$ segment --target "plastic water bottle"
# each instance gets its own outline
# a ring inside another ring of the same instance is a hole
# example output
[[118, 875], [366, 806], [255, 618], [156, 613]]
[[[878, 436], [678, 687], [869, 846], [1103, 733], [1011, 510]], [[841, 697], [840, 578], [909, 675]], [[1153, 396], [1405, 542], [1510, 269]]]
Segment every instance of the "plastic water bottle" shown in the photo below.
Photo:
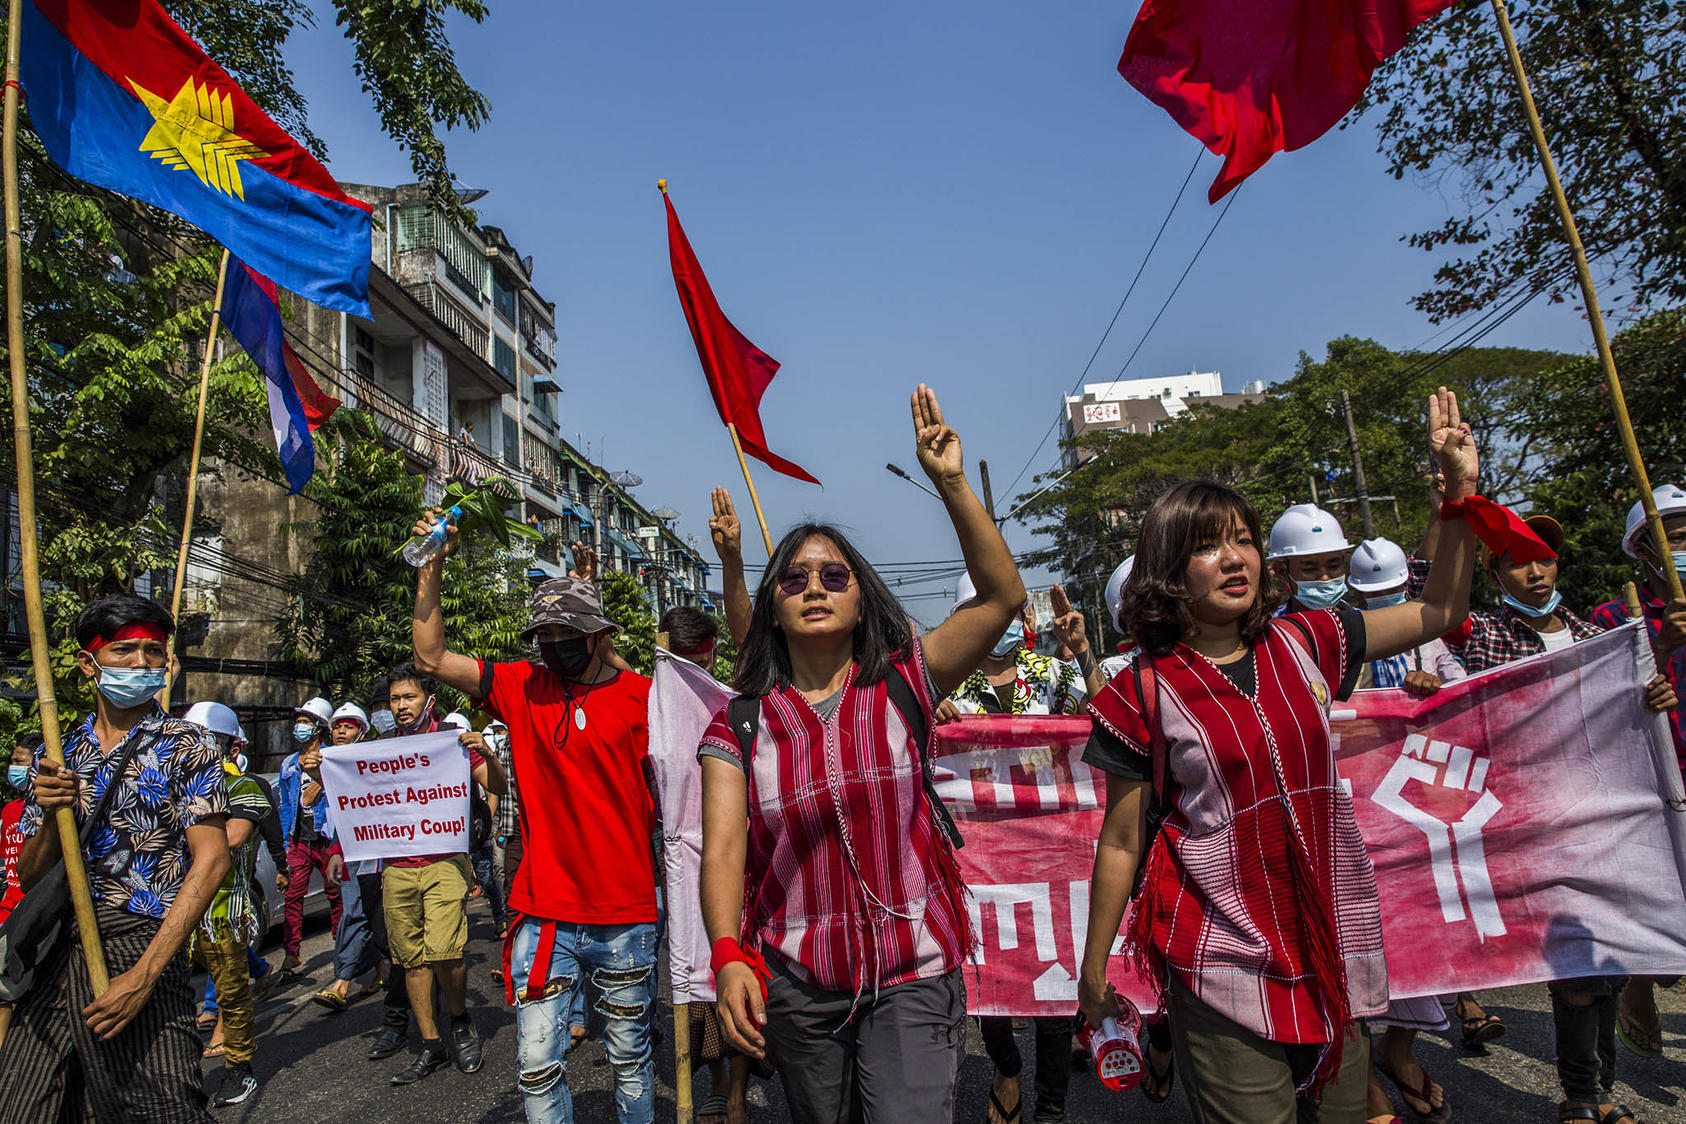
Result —
[[425, 566], [436, 557], [444, 547], [447, 536], [447, 524], [453, 524], [462, 514], [460, 507], [453, 505], [445, 515], [435, 523], [431, 531], [426, 536], [413, 536], [403, 549], [403, 557], [412, 567], [420, 568]]
[[1098, 1029], [1085, 1021], [1078, 1036], [1080, 1042], [1089, 1052], [1098, 1077], [1107, 1088], [1117, 1091], [1126, 1092], [1136, 1087], [1142, 1079], [1145, 1061], [1142, 1039], [1142, 1023], [1140, 1015], [1129, 1001], [1120, 997], [1124, 1012], [1121, 1018], [1107, 1017]]

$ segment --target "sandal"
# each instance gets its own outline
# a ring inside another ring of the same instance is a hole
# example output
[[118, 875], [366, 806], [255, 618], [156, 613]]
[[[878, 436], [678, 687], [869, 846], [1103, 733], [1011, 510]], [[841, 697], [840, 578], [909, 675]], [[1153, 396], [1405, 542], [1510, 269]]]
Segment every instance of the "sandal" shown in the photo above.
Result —
[[[997, 1097], [992, 1079], [989, 1095], [990, 1109], [994, 1117], [986, 1113], [986, 1124], [994, 1124], [994, 1120], [998, 1119], [1003, 1124], [1012, 1124], [1020, 1117], [1022, 1109], [1022, 1090], [1017, 1101], [1011, 1110], [1007, 1109]], [[1018, 1078], [1008, 1078], [1014, 1085], [1018, 1085]]]
[[1641, 1124], [1638, 1117], [1629, 1109], [1625, 1106], [1617, 1104], [1612, 1106], [1611, 1111], [1599, 1118], [1601, 1124], [1619, 1124], [1624, 1119], [1635, 1124]]
[[1560, 1124], [1568, 1124], [1579, 1121], [1591, 1121], [1598, 1122], [1602, 1119], [1595, 1107], [1583, 1105], [1570, 1107], [1560, 1104], [1556, 1112]]
[[1175, 1081], [1175, 1053], [1166, 1052], [1167, 1059], [1163, 1070], [1156, 1070], [1152, 1063], [1152, 1044], [1144, 1060], [1146, 1063], [1140, 1084], [1143, 1094], [1149, 1102], [1157, 1104], [1163, 1103], [1169, 1099], [1172, 1093]]
[[1640, 1058], [1651, 1059], [1661, 1058], [1663, 1054], [1661, 1047], [1661, 1021], [1659, 1012], [1655, 1026], [1647, 1026], [1634, 1016], [1624, 1012], [1618, 1012], [1617, 1034], [1623, 1046], [1631, 1053]]
[[1461, 1035], [1464, 1046], [1471, 1051], [1481, 1052], [1485, 1044], [1503, 1035], [1505, 1031], [1504, 1022], [1497, 1016], [1489, 1013], [1485, 1013], [1480, 1016], [1461, 1019]]
[[208, 1059], [225, 1056], [226, 1050], [226, 1042], [217, 1042], [209, 1045], [202, 1051], [202, 1058]]
[[324, 989], [312, 995], [311, 1000], [334, 1014], [343, 1013], [347, 1008], [347, 1001], [345, 997], [330, 989]]
[[196, 1026], [199, 1033], [206, 1034], [213, 1031], [218, 1020], [218, 1014], [214, 1012], [205, 1012], [199, 1016]]
[[716, 1093], [705, 1098], [696, 1108], [696, 1116], [697, 1124], [724, 1124], [727, 1111], [727, 1102], [725, 1097]]
[[[1408, 1112], [1419, 1121], [1426, 1121], [1430, 1124], [1446, 1124], [1452, 1117], [1451, 1102], [1442, 1086], [1442, 1103], [1438, 1109], [1433, 1108], [1429, 1094], [1436, 1084], [1426, 1070], [1418, 1063], [1422, 1076], [1421, 1085], [1414, 1087], [1403, 1079], [1378, 1057], [1373, 1059], [1377, 1072], [1392, 1082], [1403, 1098]], [[1418, 1103], [1426, 1107], [1420, 1109], [1416, 1107]]]

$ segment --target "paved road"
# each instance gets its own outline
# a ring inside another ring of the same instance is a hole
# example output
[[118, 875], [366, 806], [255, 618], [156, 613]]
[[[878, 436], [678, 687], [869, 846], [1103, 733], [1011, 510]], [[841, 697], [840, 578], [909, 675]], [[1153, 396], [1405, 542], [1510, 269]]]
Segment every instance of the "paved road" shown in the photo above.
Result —
[[[501, 988], [490, 977], [498, 952], [486, 906], [476, 899], [471, 915], [470, 998], [486, 1043], [484, 1069], [469, 1077], [447, 1068], [407, 1090], [389, 1087], [387, 1078], [404, 1064], [403, 1057], [371, 1063], [364, 1056], [381, 1017], [378, 1000], [363, 1000], [341, 1015], [326, 1015], [306, 997], [331, 978], [331, 942], [322, 920], [313, 921], [305, 946], [307, 982], [272, 994], [259, 1010], [259, 1052], [255, 1067], [264, 1087], [251, 1103], [218, 1113], [229, 1121], [400, 1121], [411, 1124], [517, 1121], [523, 1117], [515, 1082], [513, 1013], [503, 1008]], [[1553, 1065], [1551, 1017], [1543, 985], [1487, 993], [1488, 1006], [1505, 1017], [1509, 1030], [1482, 1058], [1431, 1034], [1420, 1039], [1418, 1057], [1448, 1089], [1460, 1121], [1484, 1124], [1548, 1124], [1558, 1095]], [[1623, 1052], [1618, 1063], [1618, 1095], [1650, 1124], [1686, 1124], [1686, 990], [1663, 992], [1665, 1058], [1646, 1062]], [[1138, 1094], [1112, 1094], [1091, 1077], [1079, 1075], [1073, 1079], [1067, 1119], [1073, 1124], [1123, 1121], [1180, 1124], [1190, 1118], [1180, 1090], [1166, 1106], [1152, 1107]], [[593, 1037], [570, 1057], [569, 1078], [581, 1124], [613, 1123], [612, 1074], [599, 1039]], [[964, 1124], [982, 1121], [991, 1068], [974, 1030], [962, 1070], [957, 1120]], [[658, 1121], [676, 1118], [670, 1011], [664, 1002], [661, 1014], [666, 1033], [657, 1053]], [[758, 1124], [784, 1120], [783, 1104], [776, 1082], [751, 1086], [751, 1120]], [[1026, 1061], [1026, 1122], [1032, 1115], [1029, 1062], [1035, 1051], [1028, 1029], [1019, 1032]], [[214, 1089], [218, 1068], [208, 1066], [206, 1074]], [[269, 949], [270, 960], [279, 963], [279, 948]], [[697, 1085], [706, 1094], [708, 1079], [704, 1073]]]

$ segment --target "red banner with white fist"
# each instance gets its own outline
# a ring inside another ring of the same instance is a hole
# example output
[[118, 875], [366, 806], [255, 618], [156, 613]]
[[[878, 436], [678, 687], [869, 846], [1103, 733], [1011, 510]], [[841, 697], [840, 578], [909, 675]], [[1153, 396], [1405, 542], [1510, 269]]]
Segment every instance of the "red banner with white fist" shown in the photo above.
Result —
[[[1392, 995], [1400, 998], [1600, 974], [1675, 974], [1686, 972], [1686, 807], [1665, 718], [1644, 710], [1641, 685], [1651, 675], [1648, 642], [1634, 626], [1452, 683], [1422, 701], [1393, 690], [1360, 692], [1330, 715], [1337, 760], [1378, 875]], [[1087, 918], [1089, 876], [1105, 798], [1105, 777], [1079, 760], [1090, 726], [1084, 718], [981, 717], [936, 727], [933, 746], [941, 792], [967, 839], [960, 855], [982, 944], [977, 974], [968, 971], [969, 1008], [978, 1014], [1057, 1015], [1073, 1013]], [[1115, 944], [1108, 976], [1120, 991], [1147, 999]]]

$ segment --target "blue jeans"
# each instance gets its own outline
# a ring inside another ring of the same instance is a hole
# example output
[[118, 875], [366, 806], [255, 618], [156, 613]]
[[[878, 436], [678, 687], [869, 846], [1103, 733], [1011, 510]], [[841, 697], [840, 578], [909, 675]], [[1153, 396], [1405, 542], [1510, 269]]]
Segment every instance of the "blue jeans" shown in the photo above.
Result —
[[362, 904], [358, 881], [355, 877], [347, 876], [340, 883], [342, 910], [340, 927], [336, 935], [334, 964], [336, 980], [351, 981], [375, 968], [380, 957], [373, 941], [370, 926]]
[[[258, 957], [249, 946], [247, 950], [248, 970], [253, 981], [261, 979], [271, 971], [273, 966], [266, 960]], [[207, 971], [203, 1012], [207, 1014], [216, 1014], [219, 1010], [214, 981]]]
[[506, 921], [505, 896], [498, 869], [495, 864], [492, 844], [488, 842], [480, 849], [471, 853], [470, 858], [475, 880], [482, 889], [492, 913], [495, 925], [501, 934]]
[[598, 998], [596, 1008], [606, 1019], [604, 1042], [614, 1073], [617, 1116], [621, 1124], [651, 1124], [654, 1118], [654, 1080], [650, 1027], [655, 1001], [655, 923], [598, 926], [556, 922], [556, 936], [542, 998], [531, 1000], [519, 998], [530, 980], [544, 922], [529, 918], [516, 930], [510, 966], [517, 994], [518, 1080], [529, 1124], [573, 1124], [572, 1102], [566, 1081], [566, 1062], [575, 997], [589, 980]]

